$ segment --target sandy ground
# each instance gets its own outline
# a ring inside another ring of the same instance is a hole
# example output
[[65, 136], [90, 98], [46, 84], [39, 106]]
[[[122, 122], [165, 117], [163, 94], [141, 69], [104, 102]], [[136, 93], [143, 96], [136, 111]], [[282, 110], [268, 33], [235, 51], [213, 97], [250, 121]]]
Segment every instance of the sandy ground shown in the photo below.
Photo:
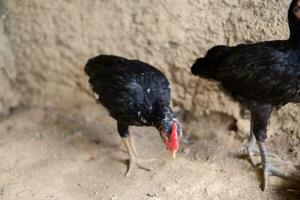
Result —
[[141, 157], [158, 159], [148, 165], [155, 170], [148, 172], [137, 168], [129, 178], [125, 178], [127, 154], [119, 148], [120, 140], [115, 127], [115, 122], [105, 113], [101, 107], [92, 105], [77, 106], [72, 109], [48, 109], [36, 108], [19, 111], [10, 117], [1, 121], [0, 126], [0, 199], [11, 200], [100, 200], [165, 199], [218, 199], [223, 200], [230, 199], [300, 199], [299, 186], [278, 178], [271, 178], [271, 188], [264, 194], [260, 189], [260, 169], [255, 169], [245, 160], [236, 158], [231, 152], [239, 148], [241, 141], [235, 139], [234, 135], [228, 133], [210, 134], [187, 140], [183, 144], [177, 160], [173, 161], [163, 145], [161, 140], [154, 128], [131, 128]]

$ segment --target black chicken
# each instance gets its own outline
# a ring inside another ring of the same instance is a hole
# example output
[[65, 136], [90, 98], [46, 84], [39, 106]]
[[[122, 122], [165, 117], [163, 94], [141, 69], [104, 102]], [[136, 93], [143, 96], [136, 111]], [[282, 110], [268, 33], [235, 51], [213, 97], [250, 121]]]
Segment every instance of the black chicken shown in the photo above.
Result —
[[133, 165], [148, 170], [148, 168], [142, 165], [142, 159], [138, 159], [136, 151], [130, 136], [128, 128], [132, 125], [137, 126], [153, 126], [157, 128], [168, 150], [172, 153], [175, 159], [179, 144], [182, 134], [181, 127], [175, 115], [170, 107], [170, 85], [164, 74], [157, 69], [147, 64], [137, 60], [129, 60], [120, 57], [109, 55], [101, 55], [89, 60], [85, 67], [85, 72], [89, 77], [89, 81], [97, 99], [109, 112], [112, 117], [117, 120], [118, 131], [127, 149], [129, 156], [129, 166], [125, 176], [128, 176], [131, 170]]
[[204, 58], [199, 58], [191, 68], [192, 73], [201, 77], [218, 81], [222, 83], [223, 87], [227, 90], [238, 100], [247, 106], [251, 114], [251, 136], [248, 144], [245, 149], [253, 163], [254, 148], [256, 139], [260, 152], [264, 176], [263, 191], [268, 187], [268, 177], [271, 175], [285, 177], [286, 175], [273, 167], [270, 162], [267, 153], [265, 142], [267, 138], [267, 126], [273, 108], [282, 106], [290, 102], [296, 103], [300, 103], [300, 0], [293, 0], [289, 9], [288, 16], [290, 32], [290, 36], [288, 40], [280, 41], [272, 41], [253, 44], [244, 44], [233, 47], [223, 46], [216, 46], [209, 50]]

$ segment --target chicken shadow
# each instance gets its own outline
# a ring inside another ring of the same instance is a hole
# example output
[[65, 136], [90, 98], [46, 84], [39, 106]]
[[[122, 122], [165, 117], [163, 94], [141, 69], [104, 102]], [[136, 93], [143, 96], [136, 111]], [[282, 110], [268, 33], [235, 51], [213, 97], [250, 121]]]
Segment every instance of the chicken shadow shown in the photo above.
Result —
[[81, 135], [88, 140], [90, 144], [101, 145], [101, 148], [119, 149], [119, 146], [117, 141], [118, 135], [116, 128], [110, 127], [103, 122], [94, 120], [87, 120], [85, 112], [80, 111], [80, 109], [73, 111], [68, 110], [63, 108], [53, 108], [45, 110], [44, 119], [44, 125], [56, 130], [60, 136], [64, 140], [69, 140], [77, 135]]
[[[95, 145], [96, 150], [98, 148], [104, 151], [112, 159], [124, 165], [128, 171], [129, 163], [129, 159], [123, 156], [128, 155], [124, 145], [122, 145], [114, 120], [110, 119], [109, 115], [102, 110], [93, 109], [94, 105], [88, 106], [86, 107], [92, 107], [87, 109], [81, 108], [79, 105], [77, 109], [71, 111], [65, 107], [61, 108], [62, 106], [58, 108], [45, 109], [44, 121], [44, 125], [55, 128], [64, 142], [69, 143], [76, 146], [82, 146], [89, 149], [88, 146]], [[88, 160], [89, 161], [96, 160], [98, 156], [92, 154]], [[94, 116], [91, 112], [97, 112]], [[94, 117], [90, 117], [91, 113]], [[89, 111], [92, 108], [93, 111]], [[97, 107], [100, 105], [95, 105]], [[75, 138], [79, 136], [79, 138]]]

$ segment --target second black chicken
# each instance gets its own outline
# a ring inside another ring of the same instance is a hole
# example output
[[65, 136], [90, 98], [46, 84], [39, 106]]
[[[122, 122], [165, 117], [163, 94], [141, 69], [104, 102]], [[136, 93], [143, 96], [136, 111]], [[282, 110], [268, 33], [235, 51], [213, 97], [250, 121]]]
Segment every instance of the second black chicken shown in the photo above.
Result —
[[107, 109], [112, 117], [117, 120], [118, 131], [127, 149], [129, 156], [129, 168], [125, 175], [129, 175], [133, 165], [145, 169], [149, 168], [143, 165], [143, 160], [138, 158], [137, 154], [129, 133], [129, 126], [153, 126], [157, 128], [168, 150], [172, 153], [174, 158], [179, 147], [179, 143], [182, 136], [181, 127], [175, 115], [170, 107], [170, 85], [164, 74], [157, 69], [147, 64], [137, 60], [132, 60], [110, 55], [101, 55], [89, 60], [85, 67], [85, 72], [89, 77], [89, 81], [98, 101]]
[[251, 114], [251, 135], [249, 143], [246, 147], [246, 152], [252, 161], [254, 146], [257, 141], [261, 157], [264, 178], [263, 191], [267, 188], [269, 175], [286, 177], [286, 175], [273, 167], [269, 159], [270, 154], [268, 155], [265, 143], [267, 136], [267, 127], [270, 116], [274, 108], [282, 106], [290, 102], [300, 103], [300, 0], [293, 0], [290, 6], [288, 14], [290, 32], [290, 36], [288, 40], [276, 41], [271, 41], [248, 45], [244, 44], [235, 47], [221, 46], [216, 46], [209, 50], [204, 58], [199, 58], [192, 67], [192, 73], [201, 77], [215, 80], [221, 82], [225, 89], [229, 91], [234, 97], [247, 106]]

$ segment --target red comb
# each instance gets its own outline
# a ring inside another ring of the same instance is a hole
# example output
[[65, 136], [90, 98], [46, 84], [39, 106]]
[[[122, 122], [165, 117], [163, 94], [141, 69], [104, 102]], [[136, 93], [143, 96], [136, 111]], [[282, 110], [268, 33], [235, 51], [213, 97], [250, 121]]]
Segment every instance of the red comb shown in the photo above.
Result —
[[170, 139], [169, 146], [168, 148], [171, 150], [177, 150], [179, 147], [178, 139], [177, 130], [177, 125], [175, 121], [172, 126], [172, 131]]

